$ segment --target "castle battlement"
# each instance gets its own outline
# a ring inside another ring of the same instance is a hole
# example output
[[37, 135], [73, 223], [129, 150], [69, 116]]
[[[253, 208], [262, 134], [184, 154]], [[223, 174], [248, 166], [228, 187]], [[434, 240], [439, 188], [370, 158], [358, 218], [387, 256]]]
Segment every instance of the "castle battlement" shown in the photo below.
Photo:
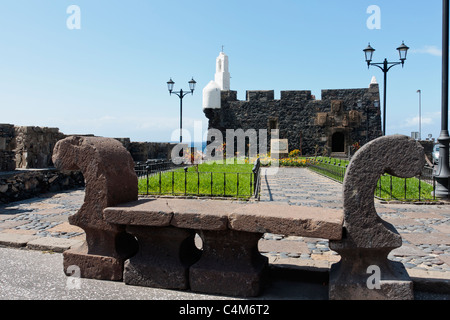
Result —
[[367, 88], [341, 89], [323, 89], [321, 92], [321, 100], [316, 100], [315, 97], [310, 90], [288, 90], [280, 91], [280, 99], [275, 99], [275, 90], [246, 90], [246, 100], [237, 100], [237, 91], [229, 90], [221, 90], [221, 99], [228, 102], [235, 101], [247, 102], [258, 101], [262, 102], [273, 101], [294, 101], [301, 102], [299, 101], [343, 100], [349, 97], [360, 97], [373, 95], [375, 98], [379, 93], [378, 84], [372, 84]]
[[[265, 101], [276, 100], [274, 97], [274, 90], [246, 90], [246, 101]], [[280, 91], [281, 95], [279, 100], [313, 100], [311, 93], [311, 91], [305, 90], [292, 90], [288, 91]]]

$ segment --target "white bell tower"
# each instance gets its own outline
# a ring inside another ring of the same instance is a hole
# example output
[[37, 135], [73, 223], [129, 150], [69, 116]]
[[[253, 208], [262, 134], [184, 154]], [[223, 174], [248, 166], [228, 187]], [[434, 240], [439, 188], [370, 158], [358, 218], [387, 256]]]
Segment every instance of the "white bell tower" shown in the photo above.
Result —
[[216, 70], [215, 77], [214, 81], [210, 81], [207, 86], [203, 90], [203, 100], [202, 104], [204, 109], [220, 109], [221, 105], [221, 91], [226, 91], [230, 90], [230, 74], [228, 70], [228, 57], [223, 51], [223, 46], [222, 50], [219, 55], [216, 59]]
[[230, 74], [228, 68], [228, 57], [222, 50], [216, 60], [216, 66], [215, 81], [219, 86], [221, 90], [225, 90], [226, 91], [230, 90]]

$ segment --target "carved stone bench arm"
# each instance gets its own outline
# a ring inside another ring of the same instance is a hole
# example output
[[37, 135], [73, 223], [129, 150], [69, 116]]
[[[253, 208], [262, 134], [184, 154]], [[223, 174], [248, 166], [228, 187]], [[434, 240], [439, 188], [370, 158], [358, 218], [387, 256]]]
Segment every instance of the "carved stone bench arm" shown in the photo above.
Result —
[[126, 236], [124, 227], [107, 222], [103, 217], [103, 209], [110, 206], [114, 206], [123, 203], [137, 200], [138, 194], [137, 176], [134, 171], [134, 165], [131, 156], [118, 140], [109, 138], [72, 136], [56, 142], [52, 158], [57, 169], [66, 170], [80, 170], [84, 177], [86, 185], [84, 203], [78, 212], [69, 218], [70, 223], [84, 229], [86, 236], [86, 242], [83, 248], [66, 251], [64, 255], [64, 263], [65, 269], [70, 265], [77, 265], [81, 270], [81, 276], [89, 278], [121, 280], [122, 276], [123, 258], [128, 254], [120, 250], [127, 247], [131, 238]]
[[[353, 157], [346, 172], [343, 187], [344, 211], [344, 235], [341, 241], [330, 241], [330, 248], [338, 252], [341, 256], [341, 261], [332, 267], [330, 283], [330, 299], [408, 299], [412, 297], [411, 283], [404, 267], [387, 259], [389, 252], [402, 245], [402, 239], [394, 226], [381, 219], [375, 210], [374, 195], [378, 179], [385, 173], [404, 178], [409, 178], [420, 174], [425, 162], [423, 147], [414, 140], [402, 135], [396, 135], [378, 138], [363, 146]], [[365, 283], [368, 277], [367, 270], [372, 265], [380, 269], [382, 282], [380, 289], [369, 289]]]

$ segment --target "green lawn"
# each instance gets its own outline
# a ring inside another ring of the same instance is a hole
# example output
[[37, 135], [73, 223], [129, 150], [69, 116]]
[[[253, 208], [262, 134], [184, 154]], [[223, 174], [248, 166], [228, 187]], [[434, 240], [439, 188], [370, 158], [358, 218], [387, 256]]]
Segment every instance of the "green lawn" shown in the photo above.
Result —
[[419, 190], [419, 179], [415, 178], [409, 178], [405, 179], [392, 176], [386, 174], [381, 177], [377, 185], [377, 188], [375, 194], [378, 198], [389, 200], [393, 199], [404, 200], [433, 200], [433, 186], [423, 181], [420, 181], [420, 193]]
[[253, 193], [253, 177], [252, 172], [253, 164], [249, 163], [239, 164], [221, 164], [213, 162], [214, 163], [204, 163], [198, 165], [198, 169], [194, 166], [189, 167], [186, 173], [182, 167], [173, 171], [160, 173], [149, 176], [148, 183], [146, 177], [139, 179], [139, 194], [146, 194], [177, 195], [201, 195], [246, 198], [250, 197]]
[[[430, 184], [415, 178], [411, 178], [405, 179], [392, 176], [387, 174], [382, 176], [378, 182], [375, 194], [378, 198], [388, 200], [433, 200], [433, 186]], [[348, 160], [344, 160], [325, 157], [318, 157], [316, 158], [332, 163], [330, 164], [324, 163], [322, 162], [315, 165], [321, 168], [309, 167], [311, 169], [337, 181], [343, 182], [343, 178], [345, 174], [345, 167], [349, 162]], [[339, 164], [341, 166], [335, 166]]]

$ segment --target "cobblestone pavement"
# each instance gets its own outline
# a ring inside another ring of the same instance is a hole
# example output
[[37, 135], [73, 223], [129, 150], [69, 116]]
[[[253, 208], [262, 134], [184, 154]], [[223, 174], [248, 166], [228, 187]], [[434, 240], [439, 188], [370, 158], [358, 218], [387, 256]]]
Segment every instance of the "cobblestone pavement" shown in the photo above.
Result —
[[50, 193], [34, 198], [16, 202], [0, 206], [0, 234], [12, 234], [37, 237], [53, 237], [63, 239], [84, 240], [84, 231], [78, 227], [70, 225], [68, 221], [68, 217], [76, 213], [83, 203], [84, 197], [84, 189], [80, 189], [58, 193]]
[[[450, 274], [450, 203], [438, 205], [387, 203], [375, 199], [375, 206], [380, 217], [395, 226], [403, 239], [402, 247], [392, 251], [389, 256], [390, 259], [402, 262], [409, 271], [425, 271], [438, 272]], [[323, 207], [327, 208], [342, 209], [342, 184], [329, 179], [307, 169], [291, 168], [279, 168], [277, 175], [262, 175], [262, 182], [261, 201], [271, 201], [287, 203], [291, 205]], [[324, 267], [340, 259], [336, 252], [329, 249], [328, 240], [299, 237], [288, 237], [266, 234], [263, 238], [269, 241], [279, 241], [280, 252], [269, 252], [273, 259], [281, 261], [288, 258], [304, 259], [308, 261], [324, 261]], [[291, 250], [285, 250], [281, 248], [291, 248]]]
[[[77, 212], [83, 202], [84, 190], [80, 189], [54, 194], [46, 194], [36, 198], [0, 206], [0, 246], [25, 246], [34, 249], [61, 251], [78, 244], [85, 239], [83, 230], [68, 223], [68, 217]], [[450, 205], [428, 205], [383, 203], [376, 200], [377, 212], [381, 217], [395, 226], [403, 238], [403, 246], [391, 252], [389, 257], [393, 260], [401, 261], [410, 272], [431, 272], [440, 277], [445, 275], [450, 279]], [[328, 208], [342, 208], [342, 185], [303, 168], [280, 168], [276, 175], [266, 175], [264, 167], [262, 170], [261, 201], [285, 202], [291, 205], [306, 206], [316, 206]], [[328, 240], [322, 239], [265, 234], [259, 244], [261, 252], [269, 257], [269, 261], [274, 264], [311, 266], [327, 268], [340, 259], [339, 255], [328, 248]]]

